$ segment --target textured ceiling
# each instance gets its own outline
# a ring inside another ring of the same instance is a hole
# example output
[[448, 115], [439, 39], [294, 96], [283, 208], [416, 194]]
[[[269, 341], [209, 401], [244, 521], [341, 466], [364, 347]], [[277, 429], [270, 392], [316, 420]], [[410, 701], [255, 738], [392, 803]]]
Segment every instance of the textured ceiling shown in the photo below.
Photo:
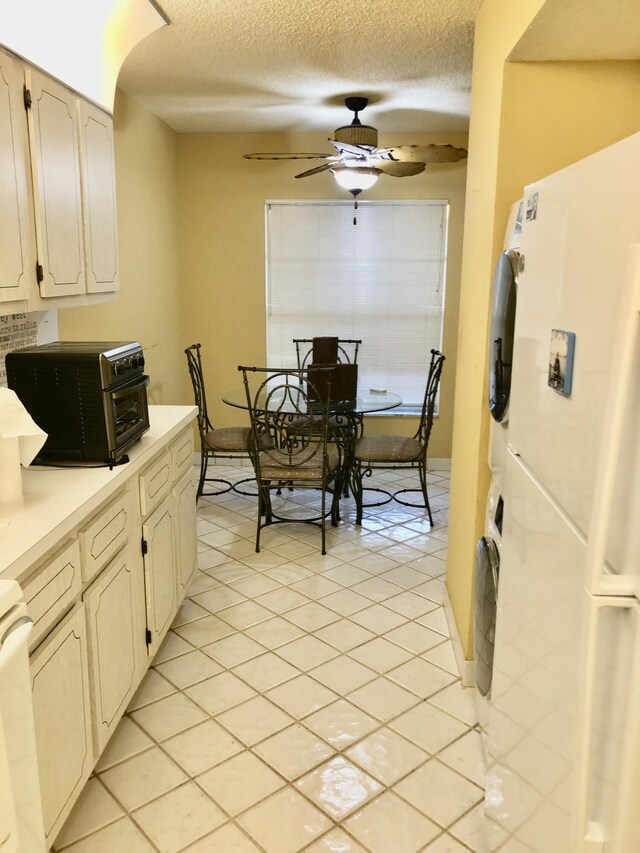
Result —
[[160, 5], [171, 22], [138, 45], [124, 63], [118, 85], [178, 132], [240, 132], [281, 131], [328, 132], [352, 119], [343, 104], [345, 95], [369, 96], [370, 104], [361, 119], [385, 132], [442, 132], [467, 131], [468, 123], [474, 19], [482, 0], [407, 0], [399, 3], [361, 0], [160, 0]]

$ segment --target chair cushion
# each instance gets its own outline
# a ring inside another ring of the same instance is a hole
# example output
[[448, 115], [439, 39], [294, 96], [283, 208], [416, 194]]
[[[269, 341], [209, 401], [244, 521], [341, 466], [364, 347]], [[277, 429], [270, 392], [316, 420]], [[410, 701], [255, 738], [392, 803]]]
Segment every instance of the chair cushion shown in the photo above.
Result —
[[250, 427], [224, 427], [222, 428], [214, 429], [207, 433], [204, 440], [208, 448], [214, 451], [237, 452], [247, 452], [249, 439], [251, 431]]
[[380, 435], [378, 436], [365, 436], [356, 442], [354, 454], [356, 460], [363, 462], [380, 463], [413, 462], [418, 460], [425, 452], [423, 445], [417, 439], [395, 435]]
[[[323, 480], [323, 460], [320, 445], [317, 452], [306, 460], [296, 464], [294, 455], [292, 465], [288, 454], [282, 451], [274, 450], [267, 453], [263, 452], [259, 453], [260, 473], [261, 479], [266, 480]], [[327, 448], [329, 474], [333, 475], [338, 467], [339, 455], [335, 448]]]

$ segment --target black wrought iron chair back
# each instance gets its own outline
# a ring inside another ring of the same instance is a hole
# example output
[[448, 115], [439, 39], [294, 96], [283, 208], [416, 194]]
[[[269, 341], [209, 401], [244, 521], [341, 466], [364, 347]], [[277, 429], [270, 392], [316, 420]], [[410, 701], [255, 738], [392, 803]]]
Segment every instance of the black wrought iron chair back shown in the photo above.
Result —
[[[342, 339], [338, 338], [337, 363], [356, 364], [357, 362], [359, 348], [362, 343], [362, 339]], [[310, 339], [293, 339], [293, 343], [295, 344], [298, 369], [305, 369], [313, 362], [313, 338]]]
[[[253, 481], [252, 477], [243, 479], [235, 483], [223, 478], [206, 476], [209, 460], [219, 458], [234, 459], [248, 458], [248, 446], [250, 434], [250, 427], [245, 426], [214, 428], [209, 417], [203, 373], [200, 343], [196, 343], [185, 349], [189, 372], [193, 388], [195, 403], [198, 409], [197, 421], [200, 440], [201, 465], [197, 494], [197, 498], [223, 494], [233, 489], [240, 494], [253, 495], [255, 493], [241, 490], [239, 484]], [[215, 491], [204, 492], [205, 483], [221, 483], [223, 487]]]
[[[382, 505], [393, 499], [406, 506], [424, 507], [427, 511], [431, 526], [433, 526], [433, 518], [429, 502], [426, 477], [427, 473], [427, 457], [428, 445], [433, 425], [435, 407], [445, 356], [439, 351], [432, 349], [425, 392], [418, 429], [412, 438], [396, 435], [363, 436], [355, 442], [351, 472], [351, 481], [357, 509], [356, 524], [361, 524], [363, 508]], [[392, 493], [380, 488], [365, 489], [363, 485], [363, 477], [370, 477], [375, 470], [384, 469], [415, 468], [419, 471], [420, 489], [403, 488]], [[362, 494], [366, 491], [376, 491], [384, 494], [385, 498], [376, 502], [364, 503]], [[400, 495], [407, 495], [414, 492], [421, 494], [423, 503], [416, 503], [403, 499]]]
[[[260, 551], [260, 536], [262, 528], [275, 523], [295, 522], [311, 523], [321, 528], [322, 553], [326, 554], [326, 538], [325, 523], [328, 514], [334, 527], [338, 523], [343, 451], [338, 445], [328, 443], [329, 427], [329, 413], [328, 396], [322, 396], [309, 377], [307, 370], [262, 368], [239, 366], [238, 370], [242, 372], [251, 423], [250, 453], [254, 465], [259, 498], [256, 539], [256, 552]], [[320, 489], [320, 509], [311, 515], [283, 514], [293, 502], [296, 513], [303, 508], [292, 500], [290, 490], [276, 507], [270, 492], [280, 490], [283, 485], [293, 489]], [[300, 427], [301, 418], [308, 418], [309, 429]], [[330, 393], [331, 368], [326, 368], [328, 387]], [[330, 494], [330, 510], [327, 512], [327, 494]]]

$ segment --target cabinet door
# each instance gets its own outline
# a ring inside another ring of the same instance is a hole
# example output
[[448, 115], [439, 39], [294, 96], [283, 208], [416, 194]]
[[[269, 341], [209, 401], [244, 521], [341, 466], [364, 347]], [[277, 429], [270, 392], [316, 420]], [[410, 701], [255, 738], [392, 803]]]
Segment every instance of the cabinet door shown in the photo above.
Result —
[[0, 51], [0, 278], [0, 302], [27, 299], [30, 282], [35, 281], [35, 259], [31, 226], [28, 213], [29, 203], [26, 167], [28, 154], [26, 124], [23, 96], [23, 80], [21, 68], [13, 58]]
[[86, 101], [79, 99], [81, 179], [84, 220], [84, 240], [86, 271], [86, 288], [89, 293], [119, 290], [116, 211], [114, 149], [113, 138], [113, 120], [111, 116]]
[[101, 574], [84, 596], [88, 633], [91, 700], [95, 754], [101, 753], [136, 688], [146, 664], [147, 655], [145, 634], [146, 622], [143, 566], [141, 556], [129, 548], [125, 548]]
[[174, 486], [172, 493], [174, 502], [175, 522], [175, 528], [178, 594], [179, 602], [183, 599], [188, 585], [196, 569], [196, 492], [193, 468]]
[[45, 829], [48, 845], [52, 843], [89, 775], [93, 765], [85, 619], [83, 605], [78, 605], [59, 625], [31, 657], [31, 669], [37, 751]]
[[147, 624], [151, 637], [149, 653], [153, 655], [167, 631], [178, 608], [175, 562], [173, 520], [173, 501], [170, 493], [160, 505], [144, 522], [142, 528], [143, 533], [144, 565], [147, 612]]
[[38, 259], [42, 267], [41, 295], [47, 297], [85, 293], [85, 275], [78, 140], [77, 96], [56, 82], [36, 70], [26, 70], [26, 77], [32, 103], [28, 111], [29, 131], [35, 202], [35, 216]]

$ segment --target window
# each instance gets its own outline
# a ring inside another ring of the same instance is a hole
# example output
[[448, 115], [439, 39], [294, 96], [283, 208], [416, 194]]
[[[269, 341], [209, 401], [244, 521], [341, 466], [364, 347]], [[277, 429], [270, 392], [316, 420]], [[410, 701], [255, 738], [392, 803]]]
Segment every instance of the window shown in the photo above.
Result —
[[303, 202], [275, 201], [267, 203], [267, 356], [269, 364], [296, 366], [293, 338], [332, 335], [344, 338], [361, 338], [363, 342], [358, 358], [360, 388], [385, 388], [403, 397], [403, 412], [414, 413], [422, 404], [431, 348], [441, 349], [445, 282], [448, 203], [442, 200], [360, 201], [355, 226], [351, 202]]

